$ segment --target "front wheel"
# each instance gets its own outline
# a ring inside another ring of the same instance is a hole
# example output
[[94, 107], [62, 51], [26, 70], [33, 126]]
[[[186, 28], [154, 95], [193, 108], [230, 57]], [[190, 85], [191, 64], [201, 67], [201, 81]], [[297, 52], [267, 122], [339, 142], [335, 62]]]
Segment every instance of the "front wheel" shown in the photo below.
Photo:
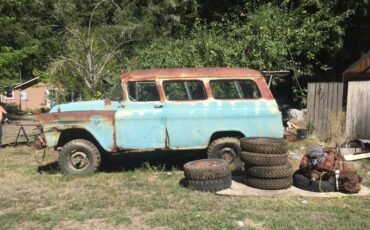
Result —
[[59, 156], [59, 166], [61, 170], [64, 174], [84, 174], [93, 173], [97, 170], [101, 163], [101, 157], [100, 153], [98, 149], [94, 144], [87, 140], [81, 139], [77, 139], [69, 142], [65, 144]]
[[237, 138], [227, 137], [223, 137], [225, 138], [220, 138], [213, 141], [209, 146], [207, 150], [208, 159], [209, 158], [215, 158], [224, 159], [228, 164], [231, 171], [239, 171], [243, 168], [243, 164], [241, 160], [240, 159], [240, 153], [241, 151], [240, 142]]

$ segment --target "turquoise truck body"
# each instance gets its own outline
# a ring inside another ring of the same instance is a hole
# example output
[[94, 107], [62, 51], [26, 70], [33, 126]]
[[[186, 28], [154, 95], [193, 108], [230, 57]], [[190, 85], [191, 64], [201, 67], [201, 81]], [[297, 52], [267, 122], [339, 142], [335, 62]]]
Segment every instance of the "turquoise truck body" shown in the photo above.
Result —
[[[78, 136], [78, 132], [82, 132], [87, 135], [106, 152], [117, 152], [135, 150], [161, 150], [168, 149], [172, 150], [185, 149], [206, 149], [214, 135], [233, 134], [243, 137], [271, 137], [282, 138], [284, 133], [281, 114], [261, 72], [249, 69], [233, 68], [195, 68], [193, 69], [173, 69], [143, 70], [126, 73], [121, 76], [123, 93], [123, 98], [119, 101], [102, 100], [81, 102], [57, 105], [47, 114], [41, 115], [39, 119], [42, 129], [41, 145], [45, 147], [62, 147], [65, 141], [61, 140], [64, 132], [69, 131], [74, 136]], [[241, 80], [248, 79], [257, 85], [261, 95], [258, 99], [215, 99], [209, 82], [213, 79], [230, 79]], [[182, 81], [196, 80], [204, 84], [206, 98], [202, 100], [168, 100], [163, 85], [163, 81]], [[132, 101], [128, 94], [128, 83], [135, 82], [155, 82], [160, 98], [156, 101]]]

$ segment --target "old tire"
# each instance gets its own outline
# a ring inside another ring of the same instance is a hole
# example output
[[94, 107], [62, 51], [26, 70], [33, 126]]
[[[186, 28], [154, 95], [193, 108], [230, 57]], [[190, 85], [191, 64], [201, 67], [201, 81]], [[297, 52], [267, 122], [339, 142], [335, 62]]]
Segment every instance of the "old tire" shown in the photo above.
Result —
[[227, 163], [229, 165], [229, 169], [232, 171], [237, 171], [242, 169], [243, 168], [243, 164], [241, 160], [240, 159], [240, 154], [241, 150], [240, 143], [239, 139], [230, 137], [223, 137], [225, 138], [220, 138], [213, 141], [209, 146], [207, 150], [207, 152], [208, 158], [213, 159], [224, 159]]
[[184, 165], [184, 174], [186, 179], [193, 180], [203, 181], [204, 180], [212, 180], [222, 178], [231, 175], [230, 169], [228, 167], [227, 163], [222, 159], [200, 159], [202, 160], [197, 160], [189, 162]]
[[249, 152], [242, 151], [240, 156], [241, 160], [245, 162], [247, 165], [258, 166], [275, 166], [284, 165], [288, 163], [288, 155], [286, 154], [265, 154]]
[[334, 179], [318, 181], [311, 181], [309, 178], [302, 174], [298, 172], [295, 172], [293, 176], [293, 185], [298, 188], [309, 191], [316, 192], [332, 192], [336, 191]]
[[279, 179], [274, 179], [256, 178], [246, 177], [245, 182], [248, 186], [260, 189], [269, 190], [275, 190], [286, 189], [292, 186], [292, 182], [293, 184], [292, 177], [283, 178]]
[[253, 138], [242, 138], [240, 141], [241, 147], [243, 151], [259, 153], [266, 154], [284, 154], [286, 153], [288, 149], [287, 144], [285, 140], [281, 138], [271, 138], [259, 137], [255, 137]]
[[256, 166], [245, 168], [247, 176], [258, 178], [277, 179], [291, 177], [293, 173], [291, 164], [287, 164], [282, 166]]
[[98, 149], [94, 144], [87, 140], [81, 139], [77, 139], [71, 141], [64, 145], [62, 150], [59, 155], [58, 163], [61, 170], [64, 174], [84, 174], [93, 173], [97, 170], [101, 163], [101, 156]]
[[222, 190], [230, 187], [232, 182], [231, 175], [229, 175], [225, 177], [212, 180], [187, 180], [187, 183], [188, 187], [194, 190], [205, 192], [214, 192]]

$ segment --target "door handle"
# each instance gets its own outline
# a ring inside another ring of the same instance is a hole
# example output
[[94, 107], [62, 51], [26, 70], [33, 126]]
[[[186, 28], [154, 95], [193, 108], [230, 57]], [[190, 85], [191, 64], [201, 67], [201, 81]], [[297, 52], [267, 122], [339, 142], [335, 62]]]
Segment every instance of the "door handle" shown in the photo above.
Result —
[[163, 105], [154, 105], [154, 108], [163, 108]]

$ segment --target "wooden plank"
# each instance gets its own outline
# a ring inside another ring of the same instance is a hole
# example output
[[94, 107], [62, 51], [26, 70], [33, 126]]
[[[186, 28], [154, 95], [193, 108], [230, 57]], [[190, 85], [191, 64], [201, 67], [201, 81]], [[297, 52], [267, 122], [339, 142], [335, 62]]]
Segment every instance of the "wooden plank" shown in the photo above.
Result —
[[319, 101], [320, 95], [320, 83], [316, 83], [315, 86], [315, 103], [314, 120], [314, 125], [315, 133], [317, 133], [318, 135], [319, 129], [319, 114], [320, 106]]
[[[366, 105], [367, 109], [366, 118], [367, 116], [366, 121], [366, 137], [365, 135], [364, 139], [370, 139], [370, 92], [369, 90], [365, 91], [367, 92], [367, 96]], [[369, 89], [370, 87], [370, 82], [367, 82], [366, 84], [366, 88]]]
[[307, 105], [307, 111], [308, 123], [310, 127], [313, 124], [314, 118], [315, 100], [314, 102], [315, 96], [315, 84], [313, 83], [308, 83], [308, 88]]
[[359, 138], [364, 138], [366, 135], [366, 121], [367, 123], [366, 115], [367, 111], [366, 104], [367, 104], [366, 100], [367, 98], [365, 88], [363, 88], [367, 85], [361, 84], [359, 86], [357, 103], [361, 103], [358, 107], [358, 114], [357, 112], [358, 118], [357, 129], [359, 136]]
[[332, 83], [325, 83], [325, 88], [324, 92], [325, 97], [323, 113], [323, 119], [324, 117], [323, 124], [323, 136], [326, 137], [328, 136], [329, 132], [329, 126], [328, 117], [330, 109], [330, 84]]
[[329, 83], [329, 87], [328, 91], [329, 89], [328, 96], [328, 109], [332, 114], [334, 111], [334, 109], [336, 105], [335, 106], [336, 100], [336, 83]]
[[349, 82], [348, 85], [347, 102], [347, 112], [346, 110], [347, 117], [347, 121], [346, 125], [347, 131], [347, 136], [352, 136], [353, 134], [352, 128], [354, 123], [352, 116], [353, 116], [352, 108], [353, 104], [352, 102], [353, 86], [353, 82]]
[[325, 83], [320, 83], [320, 94], [319, 101], [320, 105], [319, 116], [319, 132], [322, 136], [323, 135], [325, 131], [324, 128], [324, 124], [325, 116], [324, 118], [325, 106], [325, 102], [326, 98], [325, 91]]
[[338, 83], [337, 100], [337, 111], [340, 112], [342, 111], [343, 105], [343, 87], [344, 87], [343, 83]]
[[354, 116], [355, 110], [354, 112], [355, 103], [353, 103], [354, 101], [354, 94], [356, 86], [355, 82], [349, 82], [348, 85], [347, 101], [346, 118], [346, 135], [347, 137], [351, 137], [354, 135], [354, 131], [355, 121]]
[[344, 160], [349, 161], [357, 160], [361, 159], [370, 158], [370, 152], [363, 152], [365, 153], [361, 153], [353, 154], [343, 155]]

